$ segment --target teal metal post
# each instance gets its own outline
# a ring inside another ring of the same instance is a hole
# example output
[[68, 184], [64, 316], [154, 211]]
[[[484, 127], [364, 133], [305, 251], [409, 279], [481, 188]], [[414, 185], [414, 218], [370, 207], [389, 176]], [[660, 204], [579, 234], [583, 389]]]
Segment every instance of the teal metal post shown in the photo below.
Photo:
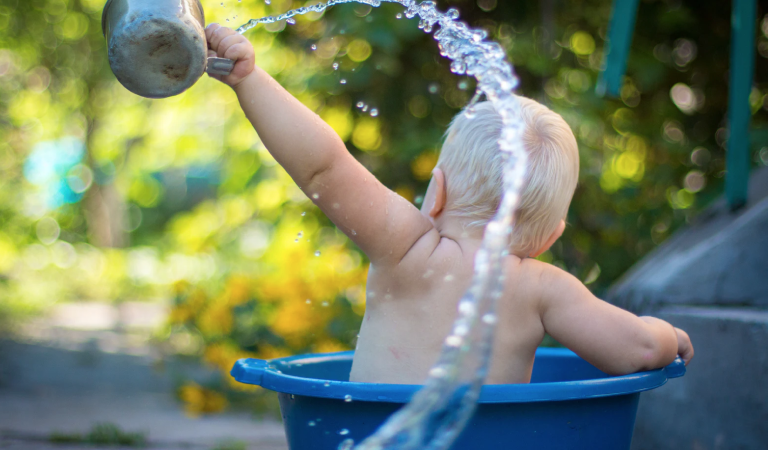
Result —
[[751, 91], [754, 71], [756, 0], [734, 0], [732, 12], [732, 35], [731, 42], [728, 119], [729, 125], [729, 137], [727, 146], [725, 188], [727, 200], [731, 209], [735, 210], [746, 204], [750, 164], [750, 146], [749, 127], [751, 116], [749, 97]]
[[596, 93], [601, 96], [607, 94], [615, 97], [619, 96], [626, 67], [634, 29], [639, 0], [615, 0], [608, 32], [608, 37], [603, 70], [600, 75], [596, 88]]

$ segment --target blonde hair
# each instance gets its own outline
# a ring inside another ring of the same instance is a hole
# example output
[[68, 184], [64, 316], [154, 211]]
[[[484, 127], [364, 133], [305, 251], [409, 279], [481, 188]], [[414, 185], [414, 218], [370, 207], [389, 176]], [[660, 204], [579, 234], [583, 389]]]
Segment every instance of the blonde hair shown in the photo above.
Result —
[[[561, 116], [536, 101], [518, 96], [521, 106], [521, 113], [525, 126], [523, 142], [529, 157], [526, 176], [516, 216], [516, 220], [510, 244], [511, 253], [524, 257], [540, 249], [565, 218], [578, 180], [579, 163], [577, 143], [571, 129]], [[467, 227], [484, 226], [496, 212], [502, 195], [502, 155], [498, 148], [498, 141], [503, 126], [501, 118], [489, 101], [475, 104], [475, 117], [469, 118], [463, 113], [458, 114], [449, 126], [437, 165], [445, 174], [447, 195], [445, 213], [468, 219]]]

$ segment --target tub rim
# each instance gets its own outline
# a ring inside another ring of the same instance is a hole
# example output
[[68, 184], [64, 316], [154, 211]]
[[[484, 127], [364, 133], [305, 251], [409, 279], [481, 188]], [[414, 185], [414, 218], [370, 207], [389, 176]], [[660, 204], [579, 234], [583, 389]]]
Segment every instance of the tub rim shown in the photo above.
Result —
[[[235, 364], [230, 373], [238, 382], [255, 385], [280, 393], [340, 400], [349, 395], [355, 401], [405, 403], [423, 386], [415, 385], [353, 382], [301, 377], [282, 373], [279, 368], [292, 364], [308, 364], [325, 361], [351, 360], [354, 350], [325, 354], [307, 354], [275, 359], [267, 361], [253, 358], [240, 359]], [[520, 403], [574, 400], [632, 394], [660, 387], [669, 379], [683, 376], [686, 370], [683, 361], [678, 357], [674, 362], [663, 368], [621, 376], [572, 381], [517, 384], [485, 385], [481, 390], [479, 403]], [[561, 348], [538, 348], [535, 356], [549, 356], [563, 358], [581, 358], [570, 350]]]

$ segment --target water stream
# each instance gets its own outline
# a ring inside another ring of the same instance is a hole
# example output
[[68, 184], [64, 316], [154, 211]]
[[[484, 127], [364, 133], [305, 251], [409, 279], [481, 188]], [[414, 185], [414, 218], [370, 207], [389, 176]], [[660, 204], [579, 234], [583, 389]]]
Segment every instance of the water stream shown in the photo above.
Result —
[[407, 18], [419, 17], [419, 28], [430, 34], [436, 25], [439, 29], [433, 35], [438, 44], [441, 55], [450, 59], [452, 73], [471, 75], [477, 79], [478, 90], [465, 111], [471, 118], [474, 104], [484, 94], [501, 116], [504, 126], [498, 144], [504, 156], [504, 191], [498, 212], [486, 227], [481, 248], [476, 254], [472, 284], [459, 303], [458, 314], [451, 333], [445, 340], [441, 355], [436, 365], [432, 368], [423, 388], [413, 397], [410, 403], [394, 414], [371, 436], [356, 446], [351, 440], [344, 441], [339, 448], [365, 450], [403, 450], [418, 449], [441, 450], [449, 448], [474, 413], [481, 388], [487, 375], [496, 321], [496, 302], [503, 292], [503, 262], [508, 253], [508, 245], [513, 219], [525, 173], [527, 158], [522, 142], [523, 125], [520, 119], [518, 102], [512, 92], [519, 82], [511, 66], [505, 59], [505, 52], [498, 43], [486, 41], [486, 31], [471, 28], [459, 20], [458, 10], [439, 11], [433, 1], [397, 0], [330, 0], [330, 1], [288, 11], [279, 15], [250, 20], [236, 30], [241, 34], [258, 25], [289, 19], [296, 15], [324, 11], [327, 7], [344, 3], [364, 3], [376, 8], [383, 2], [402, 4]]

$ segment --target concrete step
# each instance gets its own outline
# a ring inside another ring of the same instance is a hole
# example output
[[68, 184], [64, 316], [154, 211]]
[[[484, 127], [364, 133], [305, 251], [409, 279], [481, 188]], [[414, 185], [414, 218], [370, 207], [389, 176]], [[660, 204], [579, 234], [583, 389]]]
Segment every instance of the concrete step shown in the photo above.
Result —
[[768, 450], [768, 357], [768, 310], [750, 308], [716, 307], [666, 307], [654, 315], [686, 331], [690, 336], [695, 348], [695, 355], [685, 375], [669, 385], [641, 394], [632, 450], [686, 449], [697, 450]]

